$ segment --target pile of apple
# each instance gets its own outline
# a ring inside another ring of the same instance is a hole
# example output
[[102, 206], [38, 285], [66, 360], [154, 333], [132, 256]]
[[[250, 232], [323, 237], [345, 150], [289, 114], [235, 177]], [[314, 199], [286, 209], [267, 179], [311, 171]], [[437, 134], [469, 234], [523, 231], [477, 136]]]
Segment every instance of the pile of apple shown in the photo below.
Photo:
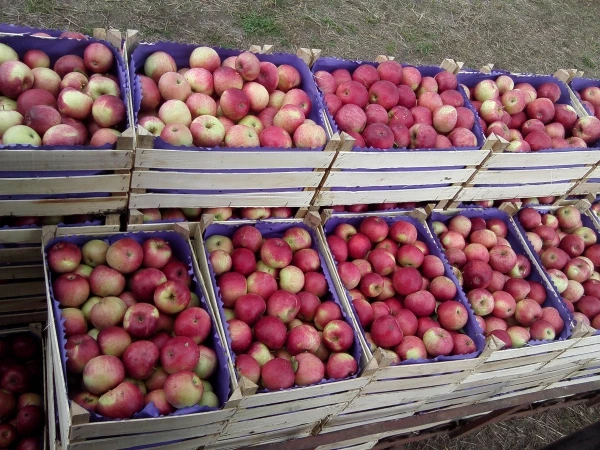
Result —
[[472, 102], [482, 120], [481, 124], [486, 137], [493, 133], [509, 142], [506, 151], [520, 153], [555, 148], [586, 148], [600, 139], [600, 120], [594, 117], [582, 118], [578, 119], [577, 114], [570, 105], [557, 103], [561, 95], [559, 84], [551, 82], [542, 83], [537, 89], [528, 83], [517, 83], [508, 75], [501, 75], [495, 80], [483, 80], [476, 84], [470, 91]]
[[356, 140], [356, 146], [389, 149], [394, 147], [416, 149], [466, 147], [477, 147], [477, 139], [472, 130], [475, 123], [475, 114], [465, 105], [463, 96], [459, 91], [456, 76], [446, 70], [431, 77], [423, 77], [416, 67], [404, 66], [395, 61], [384, 61], [376, 67], [369, 64], [362, 64], [351, 73], [345, 69], [337, 69], [331, 72], [317, 71], [314, 75], [317, 84], [324, 96], [325, 102], [339, 129], [348, 133]]
[[552, 204], [556, 200], [556, 196], [547, 196], [543, 197], [519, 198], [514, 198], [495, 200], [484, 200], [464, 203], [467, 205], [475, 205], [479, 207], [489, 208], [494, 207], [498, 207], [504, 203], [520, 203], [524, 206], [525, 205], [548, 205]]
[[84, 145], [99, 146], [116, 143], [126, 117], [126, 107], [120, 97], [121, 93], [118, 78], [109, 73], [115, 64], [114, 55], [108, 47], [101, 43], [94, 42], [87, 45], [83, 57], [72, 54], [65, 55], [57, 59], [51, 68], [51, 58], [44, 52], [37, 49], [28, 50], [20, 61], [17, 53], [8, 45], [0, 43], [0, 118], [0, 144], [13, 145], [51, 146], [55, 145], [74, 146]]
[[335, 212], [339, 212], [362, 213], [367, 212], [370, 210], [376, 211], [380, 211], [398, 209], [413, 209], [418, 207], [420, 203], [412, 202], [406, 202], [398, 203], [386, 202], [388, 203], [372, 204], [339, 205], [333, 206], [332, 209]]
[[218, 146], [235, 147], [313, 148], [323, 146], [326, 142], [325, 130], [308, 118], [313, 106], [309, 95], [299, 87], [302, 81], [299, 71], [293, 66], [286, 64], [276, 65], [270, 62], [261, 62], [252, 52], [244, 52], [222, 60], [214, 49], [207, 47], [197, 47], [190, 55], [188, 68], [179, 68], [171, 56], [161, 51], [151, 54], [144, 63], [144, 75], [138, 74], [142, 95], [139, 123], [147, 130], [172, 145], [181, 146], [214, 147]]
[[17, 450], [42, 450], [43, 435], [45, 420], [41, 390], [41, 381], [43, 376], [42, 349], [41, 342], [29, 333], [19, 333], [8, 337], [0, 338], [0, 448], [13, 448]]
[[585, 88], [578, 92], [579, 97], [584, 105], [589, 111], [592, 115], [599, 119], [600, 119], [600, 87], [592, 86]]
[[284, 219], [293, 217], [294, 213], [293, 209], [289, 207], [253, 207], [241, 208], [219, 207], [217, 208], [170, 208], [160, 209], [156, 208], [146, 209], [141, 209], [144, 223], [169, 220], [184, 221], [199, 221], [202, 214], [208, 214], [213, 215], [215, 220], [219, 221], [223, 221], [231, 219], [265, 220], [270, 218], [279, 219]]
[[398, 361], [424, 359], [440, 356], [466, 354], [476, 351], [475, 343], [469, 336], [460, 332], [469, 319], [467, 309], [461, 302], [456, 300], [457, 288], [454, 282], [445, 275], [445, 266], [441, 259], [429, 253], [429, 245], [419, 238], [418, 230], [412, 223], [400, 219], [390, 225], [381, 217], [367, 217], [360, 222], [358, 228], [349, 223], [340, 223], [326, 239], [337, 264], [337, 270], [343, 285], [349, 292], [349, 296], [367, 339], [373, 350], [377, 347], [392, 350], [398, 355]]
[[440, 221], [432, 221], [432, 228], [443, 246], [447, 260], [451, 264], [481, 327], [486, 336], [493, 335], [505, 342], [505, 348], [526, 346], [530, 340], [554, 340], [564, 328], [564, 323], [556, 308], [549, 306], [543, 307], [548, 294], [542, 284], [529, 278], [531, 273], [531, 262], [525, 255], [517, 253], [506, 238], [508, 231], [507, 223], [498, 218], [485, 219], [478, 217], [469, 218], [462, 215], [456, 215], [449, 220], [447, 226]]
[[528, 238], [556, 289], [563, 299], [575, 320], [600, 329], [600, 272], [600, 246], [597, 242], [597, 235], [593, 229], [583, 226], [580, 213], [574, 206], [564, 206], [553, 212], [539, 212], [532, 208], [522, 209], [517, 216]]
[[71, 216], [0, 216], [0, 227], [4, 226], [13, 227], [39, 227], [47, 225], [70, 224], [82, 224], [100, 219], [92, 215], [73, 215]]
[[141, 244], [130, 238], [122, 238], [111, 244], [97, 238], [86, 242], [81, 249], [75, 244], [62, 241], [55, 244], [48, 250], [48, 264], [52, 274], [53, 297], [59, 303], [66, 341], [66, 367], [72, 382], [69, 392], [71, 399], [86, 409], [112, 419], [130, 418], [151, 402], [162, 416], [195, 405], [217, 407], [219, 403], [209, 380], [216, 371], [218, 363], [216, 353], [203, 344], [211, 334], [212, 322], [209, 315], [200, 305], [199, 299], [191, 290], [193, 283], [188, 265], [177, 259], [167, 241], [152, 236]]
[[354, 331], [344, 319], [339, 305], [331, 299], [330, 288], [322, 270], [320, 255], [315, 249], [310, 233], [302, 227], [290, 227], [279, 237], [264, 238], [258, 229], [249, 224], [236, 229], [231, 238], [221, 235], [210, 236], [205, 243], [210, 263], [216, 276], [217, 294], [222, 302], [231, 340], [231, 349], [235, 354], [235, 366], [239, 373], [265, 389], [276, 390], [319, 383], [324, 379], [342, 379], [357, 373], [358, 363], [350, 353], [354, 343]]

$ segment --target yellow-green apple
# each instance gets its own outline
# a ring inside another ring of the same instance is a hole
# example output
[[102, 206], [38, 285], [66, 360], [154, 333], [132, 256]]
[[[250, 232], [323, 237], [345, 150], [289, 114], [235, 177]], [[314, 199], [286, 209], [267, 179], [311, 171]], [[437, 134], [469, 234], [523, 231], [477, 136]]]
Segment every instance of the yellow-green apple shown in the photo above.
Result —
[[[84, 92], [91, 96], [95, 100], [99, 97], [103, 95], [111, 95], [115, 96], [120, 97], [120, 89], [116, 82], [111, 79], [107, 77], [101, 76], [92, 76], [85, 88]], [[157, 106], [157, 104], [147, 109], [153, 109]], [[153, 83], [149, 78], [145, 77], [144, 78]], [[143, 95], [147, 95], [144, 92]]]
[[575, 235], [583, 239], [584, 244], [586, 248], [587, 248], [597, 243], [597, 237], [595, 233], [591, 228], [582, 226], [580, 228], [579, 223], [576, 227], [572, 234]]
[[91, 292], [101, 297], [114, 296], [121, 294], [125, 286], [125, 278], [121, 273], [114, 269], [104, 265], [101, 265], [94, 268], [91, 273], [89, 279], [90, 288]]
[[487, 100], [499, 98], [500, 94], [499, 88], [496, 83], [492, 80], [483, 80], [476, 85], [473, 91], [473, 95], [476, 100], [483, 102]]
[[119, 326], [111, 326], [106, 328], [105, 328], [98, 333], [97, 340], [99, 348], [102, 354], [114, 356], [118, 358], [121, 358], [127, 348], [131, 345], [132, 341], [131, 337], [128, 332]]
[[198, 362], [200, 355], [198, 346], [191, 337], [183, 336], [176, 336], [167, 341], [160, 351], [160, 357], [161, 365], [166, 372], [170, 374], [182, 371], [192, 371]]
[[83, 56], [84, 64], [89, 71], [97, 73], [104, 73], [109, 72], [113, 65], [114, 57], [110, 49], [102, 43], [91, 43], [86, 48]]
[[331, 321], [334, 320], [342, 319], [342, 315], [340, 307], [336, 303], [332, 301], [326, 301], [321, 303], [317, 309], [314, 317], [314, 321], [315, 325], [318, 330], [323, 330], [326, 325]]
[[65, 346], [67, 359], [66, 364], [67, 370], [71, 373], [79, 374], [83, 373], [85, 365], [93, 358], [100, 355], [100, 349], [98, 343], [91, 337], [85, 334], [80, 335], [73, 335], [67, 338]]
[[114, 126], [122, 122], [125, 118], [126, 112], [124, 103], [119, 97], [112, 95], [102, 95], [93, 101], [92, 112], [93, 117], [96, 123], [102, 127], [107, 128]]
[[207, 238], [205, 244], [206, 248], [209, 253], [219, 249], [224, 251], [230, 254], [232, 253], [234, 248], [234, 244], [231, 239], [225, 236], [219, 235], [214, 235]]
[[177, 72], [177, 66], [173, 58], [165, 52], [159, 51], [150, 55], [146, 60], [144, 64], [144, 74], [149, 77], [156, 83], [158, 83], [162, 75], [168, 72]]
[[178, 146], [192, 146], [193, 142], [192, 134], [189, 128], [181, 124], [172, 123], [166, 125], [161, 132], [160, 136], [162, 140], [171, 145]]
[[83, 383], [86, 389], [92, 393], [97, 395], [101, 395], [120, 384], [125, 379], [125, 369], [123, 364], [119, 358], [111, 355], [100, 355], [90, 360], [86, 365], [83, 371]]
[[457, 122], [458, 114], [456, 109], [452, 106], [447, 105], [443, 105], [436, 108], [433, 112], [433, 125], [436, 130], [441, 133], [447, 133], [451, 131], [455, 128]]
[[212, 73], [221, 66], [221, 62], [220, 58], [217, 52], [213, 49], [209, 47], [196, 47], [192, 52], [190, 56], [189, 61], [190, 68], [202, 68]]
[[239, 208], [239, 214], [240, 218], [244, 219], [255, 220], [261, 220], [268, 219], [271, 215], [271, 208], [261, 207], [248, 207], [246, 208]]
[[194, 369], [194, 372], [203, 380], [209, 379], [213, 375], [217, 369], [218, 365], [218, 359], [217, 355], [215, 351], [203, 345], [198, 346], [200, 354], [199, 360], [197, 364]]
[[232, 266], [232, 257], [228, 253], [223, 250], [216, 250], [211, 252], [209, 256], [209, 260], [212, 266], [214, 271], [217, 276], [222, 274], [231, 270]]
[[192, 123], [192, 117], [190, 111], [185, 103], [179, 100], [168, 100], [160, 107], [158, 115], [161, 121], [166, 124], [173, 123], [179, 123], [188, 126]]
[[83, 305], [81, 305], [81, 309], [83, 313], [86, 320], [87, 321], [89, 321], [89, 315], [93, 306], [101, 300], [101, 297], [96, 296], [92, 296], [87, 299]]
[[513, 80], [510, 76], [506, 75], [502, 75], [497, 78], [496, 78], [495, 82], [498, 88], [499, 94], [501, 95], [514, 89], [515, 85]]
[[153, 135], [156, 136], [160, 136], [161, 133], [165, 126], [165, 124], [158, 117], [154, 116], [148, 116], [143, 118], [138, 121], [139, 125], [140, 125]]
[[90, 321], [97, 329], [101, 330], [110, 326], [120, 325], [122, 322], [127, 308], [124, 302], [119, 297], [113, 296], [103, 297], [96, 305], [95, 303], [90, 312]]
[[293, 265], [289, 265], [279, 271], [279, 285], [282, 290], [295, 294], [302, 290], [305, 284], [305, 276], [303, 271], [299, 268]]
[[510, 326], [506, 331], [509, 335], [511, 339], [511, 343], [513, 348], [518, 348], [523, 347], [528, 344], [528, 343], [531, 338], [530, 334], [527, 328], [519, 326]]
[[81, 249], [82, 257], [83, 262], [87, 265], [93, 267], [106, 264], [106, 253], [109, 247], [108, 243], [102, 240], [98, 239], [94, 239], [87, 242]]
[[286, 240], [277, 238], [271, 238], [266, 240], [265, 240], [260, 249], [261, 260], [263, 261], [271, 267], [276, 268], [283, 268], [290, 264], [293, 256], [292, 249]]
[[262, 368], [266, 363], [274, 358], [274, 356], [266, 345], [260, 342], [256, 341], [251, 344], [246, 353], [252, 357], [259, 365]]
[[42, 89], [52, 94], [56, 98], [60, 90], [60, 85], [61, 79], [59, 75], [53, 70], [42, 67], [36, 67], [30, 72], [33, 73], [33, 82], [32, 89]]
[[[0, 110], [0, 139], [1, 139], [5, 131], [14, 126], [24, 124], [28, 126], [38, 133], [39, 127], [32, 126], [32, 120], [26, 121], [22, 115], [18, 111], [4, 110]], [[46, 108], [55, 112], [58, 117], [58, 122], [56, 123], [56, 117], [51, 117], [50, 123], [54, 124], [60, 123], [60, 116], [57, 111], [52, 108], [48, 106], [36, 106], [38, 112], [40, 108]], [[46, 130], [44, 128], [41, 134]]]
[[38, 134], [31, 128], [25, 125], [14, 125], [7, 129], [4, 133], [2, 137], [2, 141], [4, 145], [15, 144], [26, 145], [30, 145], [37, 146], [42, 145], [42, 140]]
[[[279, 90], [276, 90], [270, 93], [268, 107], [272, 107], [278, 110], [280, 109], [283, 103], [283, 99], [285, 95], [285, 93]], [[339, 100], [338, 96], [333, 96]], [[341, 105], [341, 99], [340, 101], [340, 107]]]
[[316, 148], [325, 145], [326, 141], [326, 137], [325, 130], [321, 126], [303, 123], [294, 131], [293, 138], [294, 145], [299, 148]]
[[427, 351], [430, 356], [435, 357], [442, 355], [449, 355], [452, 351], [454, 344], [452, 337], [448, 331], [438, 327], [432, 327], [425, 332], [423, 336], [423, 342]]
[[78, 307], [83, 304], [89, 295], [90, 287], [86, 279], [78, 275], [70, 273], [66, 273], [57, 278], [53, 283], [53, 289], [54, 297], [63, 307]]
[[7, 61], [18, 61], [19, 59], [18, 55], [14, 49], [6, 44], [2, 43], [0, 43], [0, 64], [1, 64]]

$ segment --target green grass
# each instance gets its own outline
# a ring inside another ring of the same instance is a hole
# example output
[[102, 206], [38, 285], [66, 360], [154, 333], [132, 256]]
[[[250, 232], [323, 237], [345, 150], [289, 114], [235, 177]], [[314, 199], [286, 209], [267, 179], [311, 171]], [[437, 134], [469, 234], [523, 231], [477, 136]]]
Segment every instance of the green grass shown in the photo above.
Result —
[[281, 32], [281, 28], [275, 18], [267, 14], [262, 14], [251, 12], [250, 13], [241, 15], [241, 23], [243, 31], [250, 37], [253, 36], [270, 36], [279, 34]]
[[585, 54], [582, 58], [583, 65], [588, 68], [591, 69], [595, 69], [596, 67], [596, 65], [593, 59], [590, 57], [586, 55]]
[[26, 0], [25, 6], [26, 12], [30, 13], [47, 14], [51, 13], [54, 8], [54, 0]]

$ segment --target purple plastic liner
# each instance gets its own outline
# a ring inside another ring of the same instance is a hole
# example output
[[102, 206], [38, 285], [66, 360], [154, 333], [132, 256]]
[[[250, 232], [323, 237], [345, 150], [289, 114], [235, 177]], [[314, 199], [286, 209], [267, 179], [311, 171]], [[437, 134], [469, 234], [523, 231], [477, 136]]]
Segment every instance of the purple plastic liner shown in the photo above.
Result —
[[[516, 214], [515, 219], [516, 226], [522, 234], [534, 257], [544, 272], [547, 272], [541, 261], [540, 257], [533, 248], [533, 246], [527, 237], [526, 232]], [[582, 225], [591, 229], [595, 234], [599, 243], [600, 241], [600, 233], [593, 221], [590, 217], [582, 213], [581, 216]], [[538, 205], [529, 206], [543, 215], [557, 211], [550, 206]], [[560, 299], [564, 301], [562, 297], [556, 288], [549, 275], [547, 276], [555, 293]], [[596, 335], [600, 335], [600, 330], [593, 334]], [[572, 313], [569, 312], [570, 316], [573, 321]]]
[[[62, 237], [54, 239], [47, 244], [44, 249], [46, 256], [49, 249], [57, 242], [70, 242], [80, 247], [91, 239], [101, 239], [111, 244], [126, 237], [134, 239], [141, 244], [146, 240], [153, 237], [164, 239], [169, 243], [175, 256], [180, 260], [188, 265], [188, 272], [191, 276], [193, 281], [192, 289], [200, 300], [201, 307], [207, 311], [210, 310], [200, 288], [200, 278], [195, 273], [192, 266], [192, 254], [188, 242], [175, 232], [171, 231], [155, 231], [151, 232], [138, 232], [122, 233], [105, 236], [83, 236], [79, 235]], [[230, 391], [230, 379], [226, 359], [225, 348], [221, 341], [216, 328], [213, 323], [212, 331], [208, 338], [203, 344], [215, 350], [218, 358], [218, 365], [216, 373], [209, 379], [219, 400], [219, 408], [203, 407], [197, 406], [176, 410], [171, 416], [183, 415], [216, 410], [221, 408], [228, 399]], [[64, 326], [64, 320], [60, 311], [59, 304], [54, 298], [52, 284], [50, 284], [49, 289], [52, 300], [53, 313], [55, 317], [55, 324], [57, 328], [57, 336], [64, 378], [67, 379], [66, 368], [66, 353], [65, 349], [66, 341]], [[152, 402], [142, 410], [134, 415], [133, 419], [158, 417], [161, 415]], [[113, 420], [91, 412], [92, 421], [108, 421]], [[50, 270], [46, 269], [51, 276]]]
[[33, 34], [36, 33], [45, 33], [51, 36], [55, 37], [59, 37], [62, 32], [61, 30], [55, 30], [39, 28], [30, 27], [18, 25], [10, 24], [0, 24], [0, 32], [3, 33]]
[[[515, 84], [527, 82], [537, 89], [541, 84], [549, 82], [555, 83], [560, 87], [561, 95], [556, 104], [563, 104], [572, 105], [569, 91], [567, 85], [559, 79], [549, 75], [525, 74], [513, 74], [506, 72], [505, 74], [510, 76], [514, 80]], [[479, 72], [475, 73], [464, 73], [460, 72], [457, 76], [459, 83], [463, 84], [470, 88], [474, 87], [478, 83], [483, 80], [495, 80], [500, 74], [494, 73], [487, 74]], [[538, 152], [560, 152], [567, 153], [575, 149], [571, 148], [569, 149], [543, 149]], [[589, 146], [589, 148], [598, 148], [600, 141]]]
[[[379, 152], [383, 151], [390, 152], [436, 151], [453, 150], [479, 150], [483, 144], [485, 140], [482, 129], [477, 118], [479, 117], [475, 109], [462, 89], [457, 89], [463, 97], [465, 104], [464, 106], [470, 109], [474, 114], [476, 119], [472, 130], [477, 138], [477, 147], [458, 147], [450, 149], [419, 149], [409, 150], [405, 148], [380, 149], [370, 148], [354, 147], [352, 151], [367, 152]], [[347, 60], [331, 57], [322, 57], [317, 60], [312, 68], [313, 74], [321, 70], [329, 72], [338, 69], [346, 69], [352, 73], [359, 65], [367, 64], [377, 68], [378, 63], [366, 61], [355, 61]], [[415, 67], [424, 76], [434, 77], [438, 73], [444, 72], [444, 69], [437, 66], [413, 66], [409, 64], [402, 64], [402, 66]], [[329, 112], [328, 108], [324, 107], [326, 112], [334, 133], [339, 132], [337, 124]], [[323, 105], [325, 105], [323, 94], [319, 90], [319, 94]]]
[[[317, 240], [317, 235], [315, 231], [301, 222], [292, 222], [258, 221], [259, 222], [244, 224], [229, 224], [222, 222], [213, 223], [208, 227], [204, 233], [205, 240], [214, 235], [221, 235], [231, 238], [236, 230], [242, 226], [249, 225], [253, 226], [260, 231], [264, 238], [282, 237], [284, 232], [290, 228], [299, 227], [308, 231], [312, 239], [312, 243], [311, 247], [318, 252], [321, 263], [321, 269], [327, 281], [329, 293], [327, 299], [335, 302], [341, 309], [344, 320], [352, 327], [354, 335], [354, 342], [348, 353], [354, 357], [359, 365], [359, 369], [358, 373], [345, 379], [356, 378], [360, 373], [361, 348], [359, 344], [357, 332], [341, 304], [334, 288], [332, 279], [322, 254], [318, 249]], [[216, 276], [209, 258], [209, 252], [205, 249], [210, 275], [212, 286], [214, 290], [219, 311], [220, 318], [224, 327], [229, 354], [234, 364], [236, 356], [231, 349], [231, 341], [229, 333], [228, 326], [224, 311], [224, 306], [220, 296], [220, 292], [216, 280]], [[342, 380], [330, 379], [323, 379], [319, 384], [323, 384]], [[289, 389], [294, 389], [296, 386]]]
[[[161, 41], [156, 43], [142, 43], [136, 48], [131, 57], [130, 67], [134, 114], [134, 119], [137, 124], [142, 98], [138, 73], [142, 73], [145, 60], [153, 53], [159, 51], [164, 51], [173, 57], [178, 68], [189, 67], [189, 58], [192, 52], [199, 45], [191, 44], [185, 44]], [[255, 54], [260, 61], [271, 62], [276, 65], [287, 64], [296, 68], [300, 73], [302, 80], [299, 87], [307, 93], [312, 102], [312, 108], [308, 117], [321, 126], [325, 128], [321, 113], [323, 105], [319, 96], [310, 71], [307, 65], [296, 55], [281, 53]], [[155, 148], [173, 149], [189, 151], [210, 150], [212, 148], [172, 146], [168, 144], [160, 138], [155, 138]], [[245, 151], [250, 152], [265, 151], [282, 152], [286, 149], [260, 147], [236, 148], [216, 147], [220, 151]], [[218, 53], [222, 60], [228, 57], [239, 55], [243, 50], [227, 49], [217, 47], [211, 47]], [[301, 150], [309, 152], [322, 151], [323, 147]]]
[[[72, 54], [82, 57], [85, 50], [90, 43], [98, 42], [107, 46], [111, 51], [115, 59], [115, 63], [110, 73], [118, 77], [121, 94], [121, 98], [124, 102], [127, 109], [128, 107], [129, 84], [126, 74], [125, 64], [120, 53], [108, 42], [92, 38], [87, 40], [65, 39], [54, 39], [25, 35], [27, 36], [0, 36], [0, 42], [8, 45], [16, 51], [20, 59], [29, 49], [36, 49], [44, 51], [50, 57], [50, 66], [53, 67], [56, 60], [65, 55]], [[64, 149], [64, 146], [41, 146], [19, 145], [2, 145], [0, 148], [19, 149], [56, 150]], [[73, 146], [72, 149], [91, 149], [95, 150], [112, 149], [113, 145], [98, 146], [100, 147], [86, 146]], [[24, 177], [35, 176], [25, 172], [18, 172]], [[128, 117], [130, 116], [126, 113], [126, 126], [130, 126]], [[47, 176], [53, 172], [46, 172]]]
[[[439, 356], [431, 359], [408, 360], [400, 362], [396, 365], [406, 365], [433, 362], [463, 360], [477, 357], [481, 352], [485, 345], [485, 340], [483, 336], [483, 332], [476, 321], [474, 313], [462, 290], [458, 288], [458, 283], [453, 274], [452, 270], [443, 253], [431, 237], [422, 223], [418, 220], [411, 216], [386, 216], [376, 215], [390, 225], [399, 221], [409, 222], [415, 226], [417, 230], [419, 240], [425, 242], [431, 254], [440, 258], [444, 265], [445, 272], [445, 276], [451, 279], [457, 286], [457, 291], [456, 300], [460, 302], [467, 309], [468, 315], [468, 321], [464, 328], [465, 333], [475, 342], [476, 351], [465, 355]], [[371, 215], [367, 214], [360, 217], [344, 217], [344, 215], [335, 214], [324, 224], [324, 229], [326, 236], [330, 236], [339, 224], [346, 223], [358, 228], [363, 220]], [[348, 291], [344, 288], [349, 303], [354, 315], [358, 317], [351, 300]], [[364, 328], [361, 325], [360, 330], [363, 334], [366, 340]]]
[[[580, 98], [580, 92], [584, 89], [588, 87], [600, 87], [600, 80], [598, 80], [587, 78], [574, 78], [570, 84], [571, 89], [574, 91], [578, 98]], [[582, 104], [586, 111], [591, 114], [591, 112], [586, 106]]]
[[[487, 208], [485, 209], [469, 209], [461, 210], [459, 214], [469, 218], [477, 217], [482, 218], [486, 221], [493, 218], [502, 220], [507, 226], [507, 234], [506, 239], [511, 245], [516, 254], [525, 255], [531, 262], [531, 258], [523, 245], [524, 241], [531, 252], [535, 254], [532, 247], [528, 244], [523, 231], [519, 224], [510, 220], [510, 216], [502, 211], [494, 208]], [[573, 317], [560, 297], [555, 293], [553, 289], [549, 288], [542, 273], [539, 268], [532, 264], [531, 267], [531, 272], [527, 280], [535, 281], [542, 284], [546, 291], [547, 297], [542, 307], [550, 306], [556, 308], [565, 325], [562, 331], [555, 340], [563, 340], [567, 339], [571, 336], [574, 325]], [[431, 221], [439, 221], [446, 224], [454, 216], [448, 216], [434, 211], [428, 220], [428, 224], [431, 230]], [[541, 340], [529, 340], [528, 346], [538, 345], [555, 341]], [[437, 236], [432, 232], [439, 248], [443, 248]], [[519, 239], [519, 235], [523, 236], [523, 240]], [[540, 260], [535, 260], [538, 264]]]

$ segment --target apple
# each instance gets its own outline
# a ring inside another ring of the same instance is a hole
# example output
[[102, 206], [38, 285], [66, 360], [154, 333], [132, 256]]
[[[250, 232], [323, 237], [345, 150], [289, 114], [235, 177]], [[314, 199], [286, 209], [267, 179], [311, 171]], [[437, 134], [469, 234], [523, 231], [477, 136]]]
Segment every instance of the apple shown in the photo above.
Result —
[[176, 336], [167, 341], [160, 351], [160, 359], [161, 365], [166, 372], [170, 374], [182, 371], [193, 371], [199, 360], [200, 354], [198, 346], [191, 337], [183, 336]]
[[120, 358], [128, 347], [131, 345], [132, 341], [131, 337], [127, 331], [120, 327], [116, 326], [111, 326], [100, 330], [100, 331], [97, 337], [98, 346], [102, 354], [114, 356]]
[[129, 345], [122, 356], [122, 361], [128, 375], [136, 380], [142, 380], [151, 376], [159, 359], [160, 353], [158, 347], [152, 342], [145, 340], [139, 340]]
[[343, 352], [349, 350], [354, 341], [354, 337], [352, 329], [344, 320], [333, 320], [327, 324], [323, 330], [323, 341], [328, 349], [335, 352]]
[[125, 369], [123, 363], [117, 357], [110, 355], [100, 355], [90, 360], [86, 365], [83, 371], [83, 384], [87, 390], [94, 394], [101, 395], [120, 384], [125, 379]]
[[428, 354], [434, 357], [442, 355], [449, 355], [452, 351], [454, 344], [452, 337], [448, 331], [438, 327], [432, 327], [425, 332], [422, 339]]
[[293, 386], [295, 379], [294, 370], [290, 361], [282, 358], [275, 358], [265, 363], [261, 370], [261, 379], [263, 384], [266, 389], [273, 390], [287, 389]]
[[101, 330], [110, 326], [113, 326], [121, 324], [127, 310], [125, 303], [118, 297], [112, 296], [101, 298], [92, 308], [90, 312], [90, 321], [97, 329]]
[[332, 301], [326, 301], [321, 303], [317, 309], [315, 314], [314, 321], [315, 325], [318, 330], [323, 330], [326, 325], [333, 320], [337, 320], [342, 319], [342, 315], [340, 307], [336, 303]]
[[79, 374], [83, 373], [85, 365], [93, 358], [100, 355], [100, 348], [97, 342], [89, 336], [83, 334], [81, 335], [75, 335], [68, 337], [65, 346], [67, 360], [66, 365], [68, 372]]
[[240, 320], [236, 319], [231, 319], [227, 321], [229, 332], [231, 339], [231, 348], [236, 354], [243, 353], [248, 349], [252, 342], [252, 332], [249, 326], [244, 322]]
[[154, 294], [154, 303], [160, 312], [167, 314], [176, 314], [187, 308], [191, 298], [189, 289], [185, 284], [179, 281], [169, 280], [156, 287]]

